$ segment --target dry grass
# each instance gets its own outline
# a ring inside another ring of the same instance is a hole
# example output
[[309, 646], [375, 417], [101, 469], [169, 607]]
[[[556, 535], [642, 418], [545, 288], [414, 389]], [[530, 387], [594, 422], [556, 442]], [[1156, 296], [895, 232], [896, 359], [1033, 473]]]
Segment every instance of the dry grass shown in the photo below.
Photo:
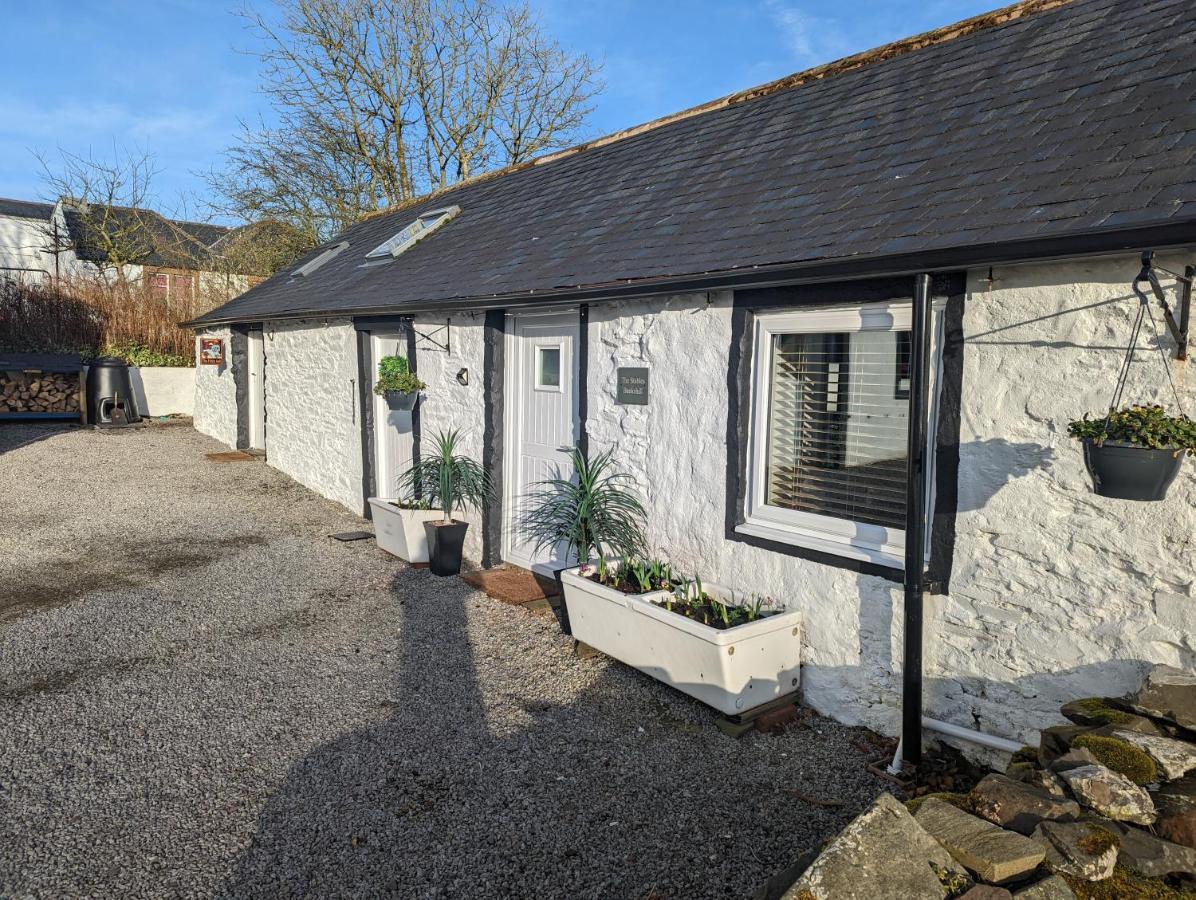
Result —
[[100, 279], [83, 279], [42, 286], [35, 286], [0, 280], [0, 350], [22, 352], [78, 353], [87, 358], [105, 354], [122, 356], [134, 363], [192, 365], [194, 354], [194, 337], [190, 331], [178, 328], [176, 324], [202, 314], [227, 299], [228, 294], [196, 291], [195, 296], [165, 299], [155, 295], [148, 283], [109, 284]]

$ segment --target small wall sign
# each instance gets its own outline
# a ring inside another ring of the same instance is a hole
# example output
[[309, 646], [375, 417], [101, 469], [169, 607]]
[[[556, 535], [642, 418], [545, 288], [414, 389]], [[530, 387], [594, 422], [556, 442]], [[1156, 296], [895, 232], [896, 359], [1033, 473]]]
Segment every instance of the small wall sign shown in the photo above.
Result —
[[617, 371], [617, 380], [616, 403], [626, 405], [647, 405], [649, 388], [649, 368], [631, 367], [619, 367]]
[[212, 365], [223, 365], [225, 360], [224, 343], [223, 339], [211, 338], [200, 338], [200, 343], [199, 360], [201, 364]]

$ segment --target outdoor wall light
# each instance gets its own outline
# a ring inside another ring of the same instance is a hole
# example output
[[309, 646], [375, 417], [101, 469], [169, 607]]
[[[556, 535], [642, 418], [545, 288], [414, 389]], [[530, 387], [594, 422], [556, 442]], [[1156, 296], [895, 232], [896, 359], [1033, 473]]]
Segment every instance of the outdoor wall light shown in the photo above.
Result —
[[456, 374], [456, 381], [463, 386], [468, 386], [470, 378], [469, 368], [463, 367]]

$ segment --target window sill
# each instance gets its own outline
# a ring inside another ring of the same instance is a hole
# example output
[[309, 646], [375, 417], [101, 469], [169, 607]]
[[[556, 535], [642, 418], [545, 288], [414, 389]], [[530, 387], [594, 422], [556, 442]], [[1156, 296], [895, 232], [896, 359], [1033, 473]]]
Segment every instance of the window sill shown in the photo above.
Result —
[[828, 537], [821, 537], [805, 532], [771, 523], [750, 520], [735, 526], [734, 530], [738, 533], [843, 558], [899, 570], [904, 570], [904, 552], [897, 549], [883, 549], [850, 543], [846, 540], [838, 540]]

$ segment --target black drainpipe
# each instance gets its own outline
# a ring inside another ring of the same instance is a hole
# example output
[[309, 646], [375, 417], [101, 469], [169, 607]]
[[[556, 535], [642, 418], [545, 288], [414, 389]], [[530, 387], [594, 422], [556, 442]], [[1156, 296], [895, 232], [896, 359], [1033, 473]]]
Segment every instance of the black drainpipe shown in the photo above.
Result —
[[908, 766], [914, 768], [920, 766], [922, 753], [923, 669], [923, 609], [925, 586], [926, 488], [927, 456], [927, 422], [932, 304], [930, 274], [921, 274], [916, 277], [912, 312], [907, 476], [904, 585], [904, 636], [902, 726], [902, 760]]

